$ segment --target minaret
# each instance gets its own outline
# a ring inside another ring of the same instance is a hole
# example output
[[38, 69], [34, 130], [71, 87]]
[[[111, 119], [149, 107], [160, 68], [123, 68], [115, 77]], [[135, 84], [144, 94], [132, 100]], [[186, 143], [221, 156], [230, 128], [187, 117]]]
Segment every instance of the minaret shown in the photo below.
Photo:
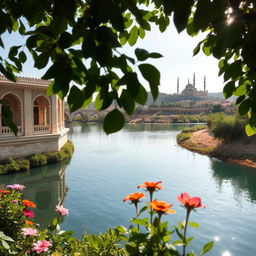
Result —
[[204, 74], [204, 92], [206, 92], [206, 76]]
[[188, 77], [188, 79], [188, 85], [190, 82]]
[[177, 79], [177, 95], [179, 95], [179, 76]]
[[193, 78], [193, 86], [195, 89], [195, 73], [194, 71]]

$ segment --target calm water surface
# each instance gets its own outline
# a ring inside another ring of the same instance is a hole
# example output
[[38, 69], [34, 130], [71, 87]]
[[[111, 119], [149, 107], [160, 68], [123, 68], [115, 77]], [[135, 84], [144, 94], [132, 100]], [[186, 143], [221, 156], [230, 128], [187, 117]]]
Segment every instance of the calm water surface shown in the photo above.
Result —
[[70, 209], [70, 214], [63, 219], [62, 227], [67, 230], [72, 229], [80, 237], [85, 230], [90, 233], [104, 232], [110, 227], [118, 225], [129, 225], [129, 218], [135, 215], [133, 206], [122, 202], [123, 197], [139, 190], [135, 187], [145, 181], [163, 181], [164, 189], [156, 194], [157, 198], [174, 204], [177, 214], [164, 217], [171, 225], [185, 218], [185, 212], [176, 200], [176, 196], [182, 192], [187, 192], [193, 196], [200, 196], [207, 208], [193, 212], [191, 221], [196, 221], [200, 223], [200, 231], [197, 235], [197, 229], [189, 228], [188, 233], [196, 236], [193, 246], [197, 252], [201, 249], [202, 245], [209, 240], [215, 240], [215, 246], [209, 255], [216, 256], [256, 256], [255, 244], [256, 226], [256, 173], [255, 169], [246, 168], [223, 162], [185, 150], [176, 145], [176, 135], [184, 125], [164, 125], [152, 124], [132, 126], [128, 125], [119, 133], [107, 136], [103, 132], [101, 126], [74, 124], [70, 129], [69, 137], [75, 145], [75, 152], [71, 160], [18, 174], [0, 177], [0, 181], [5, 184], [20, 183], [27, 185], [26, 197], [37, 203], [36, 220], [44, 227], [55, 215], [54, 209], [56, 204], [63, 202], [64, 206]]

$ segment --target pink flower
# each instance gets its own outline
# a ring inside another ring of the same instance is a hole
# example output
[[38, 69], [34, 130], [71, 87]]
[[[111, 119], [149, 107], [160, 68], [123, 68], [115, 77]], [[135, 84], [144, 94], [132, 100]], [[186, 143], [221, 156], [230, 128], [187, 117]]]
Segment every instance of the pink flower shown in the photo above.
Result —
[[65, 208], [61, 205], [57, 205], [55, 211], [57, 211], [59, 214], [64, 216], [69, 214], [69, 209]]
[[15, 199], [11, 201], [13, 202], [11, 203], [17, 203], [19, 202]]
[[48, 247], [52, 246], [52, 244], [48, 241], [44, 240], [40, 240], [35, 243], [33, 243], [33, 246], [32, 251], [36, 251], [37, 254], [40, 254], [42, 252], [46, 252], [50, 249]]
[[23, 209], [23, 214], [28, 217], [31, 218], [35, 217], [34, 216], [34, 214], [31, 210], [25, 209], [24, 211]]
[[26, 187], [24, 185], [18, 184], [14, 184], [12, 185], [8, 185], [5, 187], [15, 190], [22, 190]]
[[22, 231], [23, 235], [28, 236], [36, 236], [38, 231], [36, 229], [30, 228], [22, 228]]
[[192, 209], [196, 208], [201, 207], [205, 208], [205, 205], [201, 204], [201, 198], [199, 197], [190, 197], [187, 193], [183, 193], [181, 194], [177, 197], [177, 199], [178, 201], [186, 207], [186, 208], [191, 210]]

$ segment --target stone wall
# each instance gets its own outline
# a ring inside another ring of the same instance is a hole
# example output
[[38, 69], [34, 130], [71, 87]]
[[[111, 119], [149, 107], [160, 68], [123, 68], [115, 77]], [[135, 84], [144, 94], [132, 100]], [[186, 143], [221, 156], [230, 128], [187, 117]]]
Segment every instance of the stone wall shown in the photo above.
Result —
[[36, 153], [42, 153], [54, 151], [58, 151], [67, 141], [67, 134], [69, 129], [65, 129], [60, 132], [61, 133], [53, 134], [39, 135], [33, 136], [9, 137], [1, 138], [0, 143], [0, 160], [5, 159], [10, 156], [14, 158], [19, 158], [26, 157], [32, 155]]

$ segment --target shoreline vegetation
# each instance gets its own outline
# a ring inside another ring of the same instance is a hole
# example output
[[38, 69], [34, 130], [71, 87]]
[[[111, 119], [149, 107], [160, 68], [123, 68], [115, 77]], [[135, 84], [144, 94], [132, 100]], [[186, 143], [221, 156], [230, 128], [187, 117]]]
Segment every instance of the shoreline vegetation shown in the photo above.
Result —
[[9, 174], [21, 171], [27, 171], [33, 168], [36, 168], [44, 165], [56, 163], [62, 161], [71, 157], [74, 151], [74, 146], [73, 144], [69, 139], [59, 151], [43, 153], [38, 154], [38, 153], [35, 154], [27, 157], [16, 159], [9, 157], [7, 159], [3, 160], [0, 161], [0, 176], [3, 175]]
[[256, 168], [256, 137], [254, 136], [250, 137], [242, 136], [236, 139], [237, 140], [226, 141], [223, 139], [214, 138], [213, 134], [210, 129], [206, 126], [201, 125], [183, 129], [177, 136], [177, 142], [180, 146], [189, 150], [195, 152], [229, 162], [247, 167]]

